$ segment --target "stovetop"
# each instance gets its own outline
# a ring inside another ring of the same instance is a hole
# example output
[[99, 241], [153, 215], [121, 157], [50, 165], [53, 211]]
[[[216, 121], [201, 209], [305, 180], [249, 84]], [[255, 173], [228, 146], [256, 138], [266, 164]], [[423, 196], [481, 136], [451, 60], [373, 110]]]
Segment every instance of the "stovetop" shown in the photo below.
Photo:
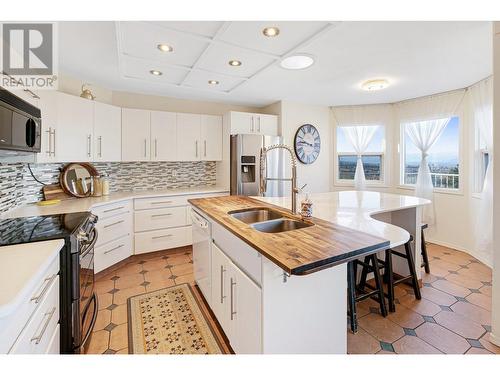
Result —
[[36, 216], [19, 218], [5, 219], [0, 220], [0, 246], [10, 245], [23, 243], [65, 238], [69, 236], [88, 221], [91, 214], [88, 212], [78, 212], [76, 213], [62, 214], [58, 215]]

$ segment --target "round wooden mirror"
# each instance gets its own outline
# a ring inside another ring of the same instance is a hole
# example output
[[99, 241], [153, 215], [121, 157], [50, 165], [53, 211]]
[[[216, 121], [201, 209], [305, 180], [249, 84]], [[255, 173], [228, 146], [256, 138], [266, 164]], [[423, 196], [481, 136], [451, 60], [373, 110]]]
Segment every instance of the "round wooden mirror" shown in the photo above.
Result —
[[87, 197], [92, 194], [93, 178], [100, 175], [94, 167], [88, 163], [70, 163], [63, 167], [59, 180], [62, 188], [67, 194], [76, 197]]

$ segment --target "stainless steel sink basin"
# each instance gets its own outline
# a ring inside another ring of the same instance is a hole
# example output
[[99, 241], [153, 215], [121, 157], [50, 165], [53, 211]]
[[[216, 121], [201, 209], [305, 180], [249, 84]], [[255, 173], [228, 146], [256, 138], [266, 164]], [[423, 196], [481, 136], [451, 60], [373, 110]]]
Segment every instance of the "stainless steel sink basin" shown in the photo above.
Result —
[[278, 219], [276, 220], [267, 221], [253, 224], [252, 227], [257, 230], [261, 232], [270, 233], [279, 233], [294, 230], [305, 228], [315, 225], [306, 222], [288, 219]]
[[252, 209], [238, 211], [228, 212], [231, 216], [247, 224], [250, 224], [282, 218], [282, 215], [278, 212], [269, 209], [263, 208], [254, 208]]

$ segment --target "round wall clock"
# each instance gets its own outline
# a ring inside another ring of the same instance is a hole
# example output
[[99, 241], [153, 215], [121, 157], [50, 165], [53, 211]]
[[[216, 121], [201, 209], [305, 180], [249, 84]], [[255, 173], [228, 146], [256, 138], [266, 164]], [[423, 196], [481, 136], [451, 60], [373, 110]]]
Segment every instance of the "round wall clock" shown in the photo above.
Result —
[[310, 164], [314, 162], [318, 157], [320, 152], [321, 144], [320, 136], [318, 131], [313, 125], [309, 124], [303, 124], [297, 131], [295, 135], [294, 144], [295, 152], [298, 160], [305, 164]]

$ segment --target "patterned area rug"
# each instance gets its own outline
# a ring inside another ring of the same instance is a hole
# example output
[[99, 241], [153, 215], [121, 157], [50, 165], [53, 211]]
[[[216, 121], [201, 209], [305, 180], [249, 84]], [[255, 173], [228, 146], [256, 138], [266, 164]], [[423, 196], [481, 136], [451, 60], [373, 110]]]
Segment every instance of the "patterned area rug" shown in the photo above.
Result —
[[151, 292], [131, 297], [128, 300], [129, 351], [132, 354], [222, 354], [221, 348], [188, 283]]

